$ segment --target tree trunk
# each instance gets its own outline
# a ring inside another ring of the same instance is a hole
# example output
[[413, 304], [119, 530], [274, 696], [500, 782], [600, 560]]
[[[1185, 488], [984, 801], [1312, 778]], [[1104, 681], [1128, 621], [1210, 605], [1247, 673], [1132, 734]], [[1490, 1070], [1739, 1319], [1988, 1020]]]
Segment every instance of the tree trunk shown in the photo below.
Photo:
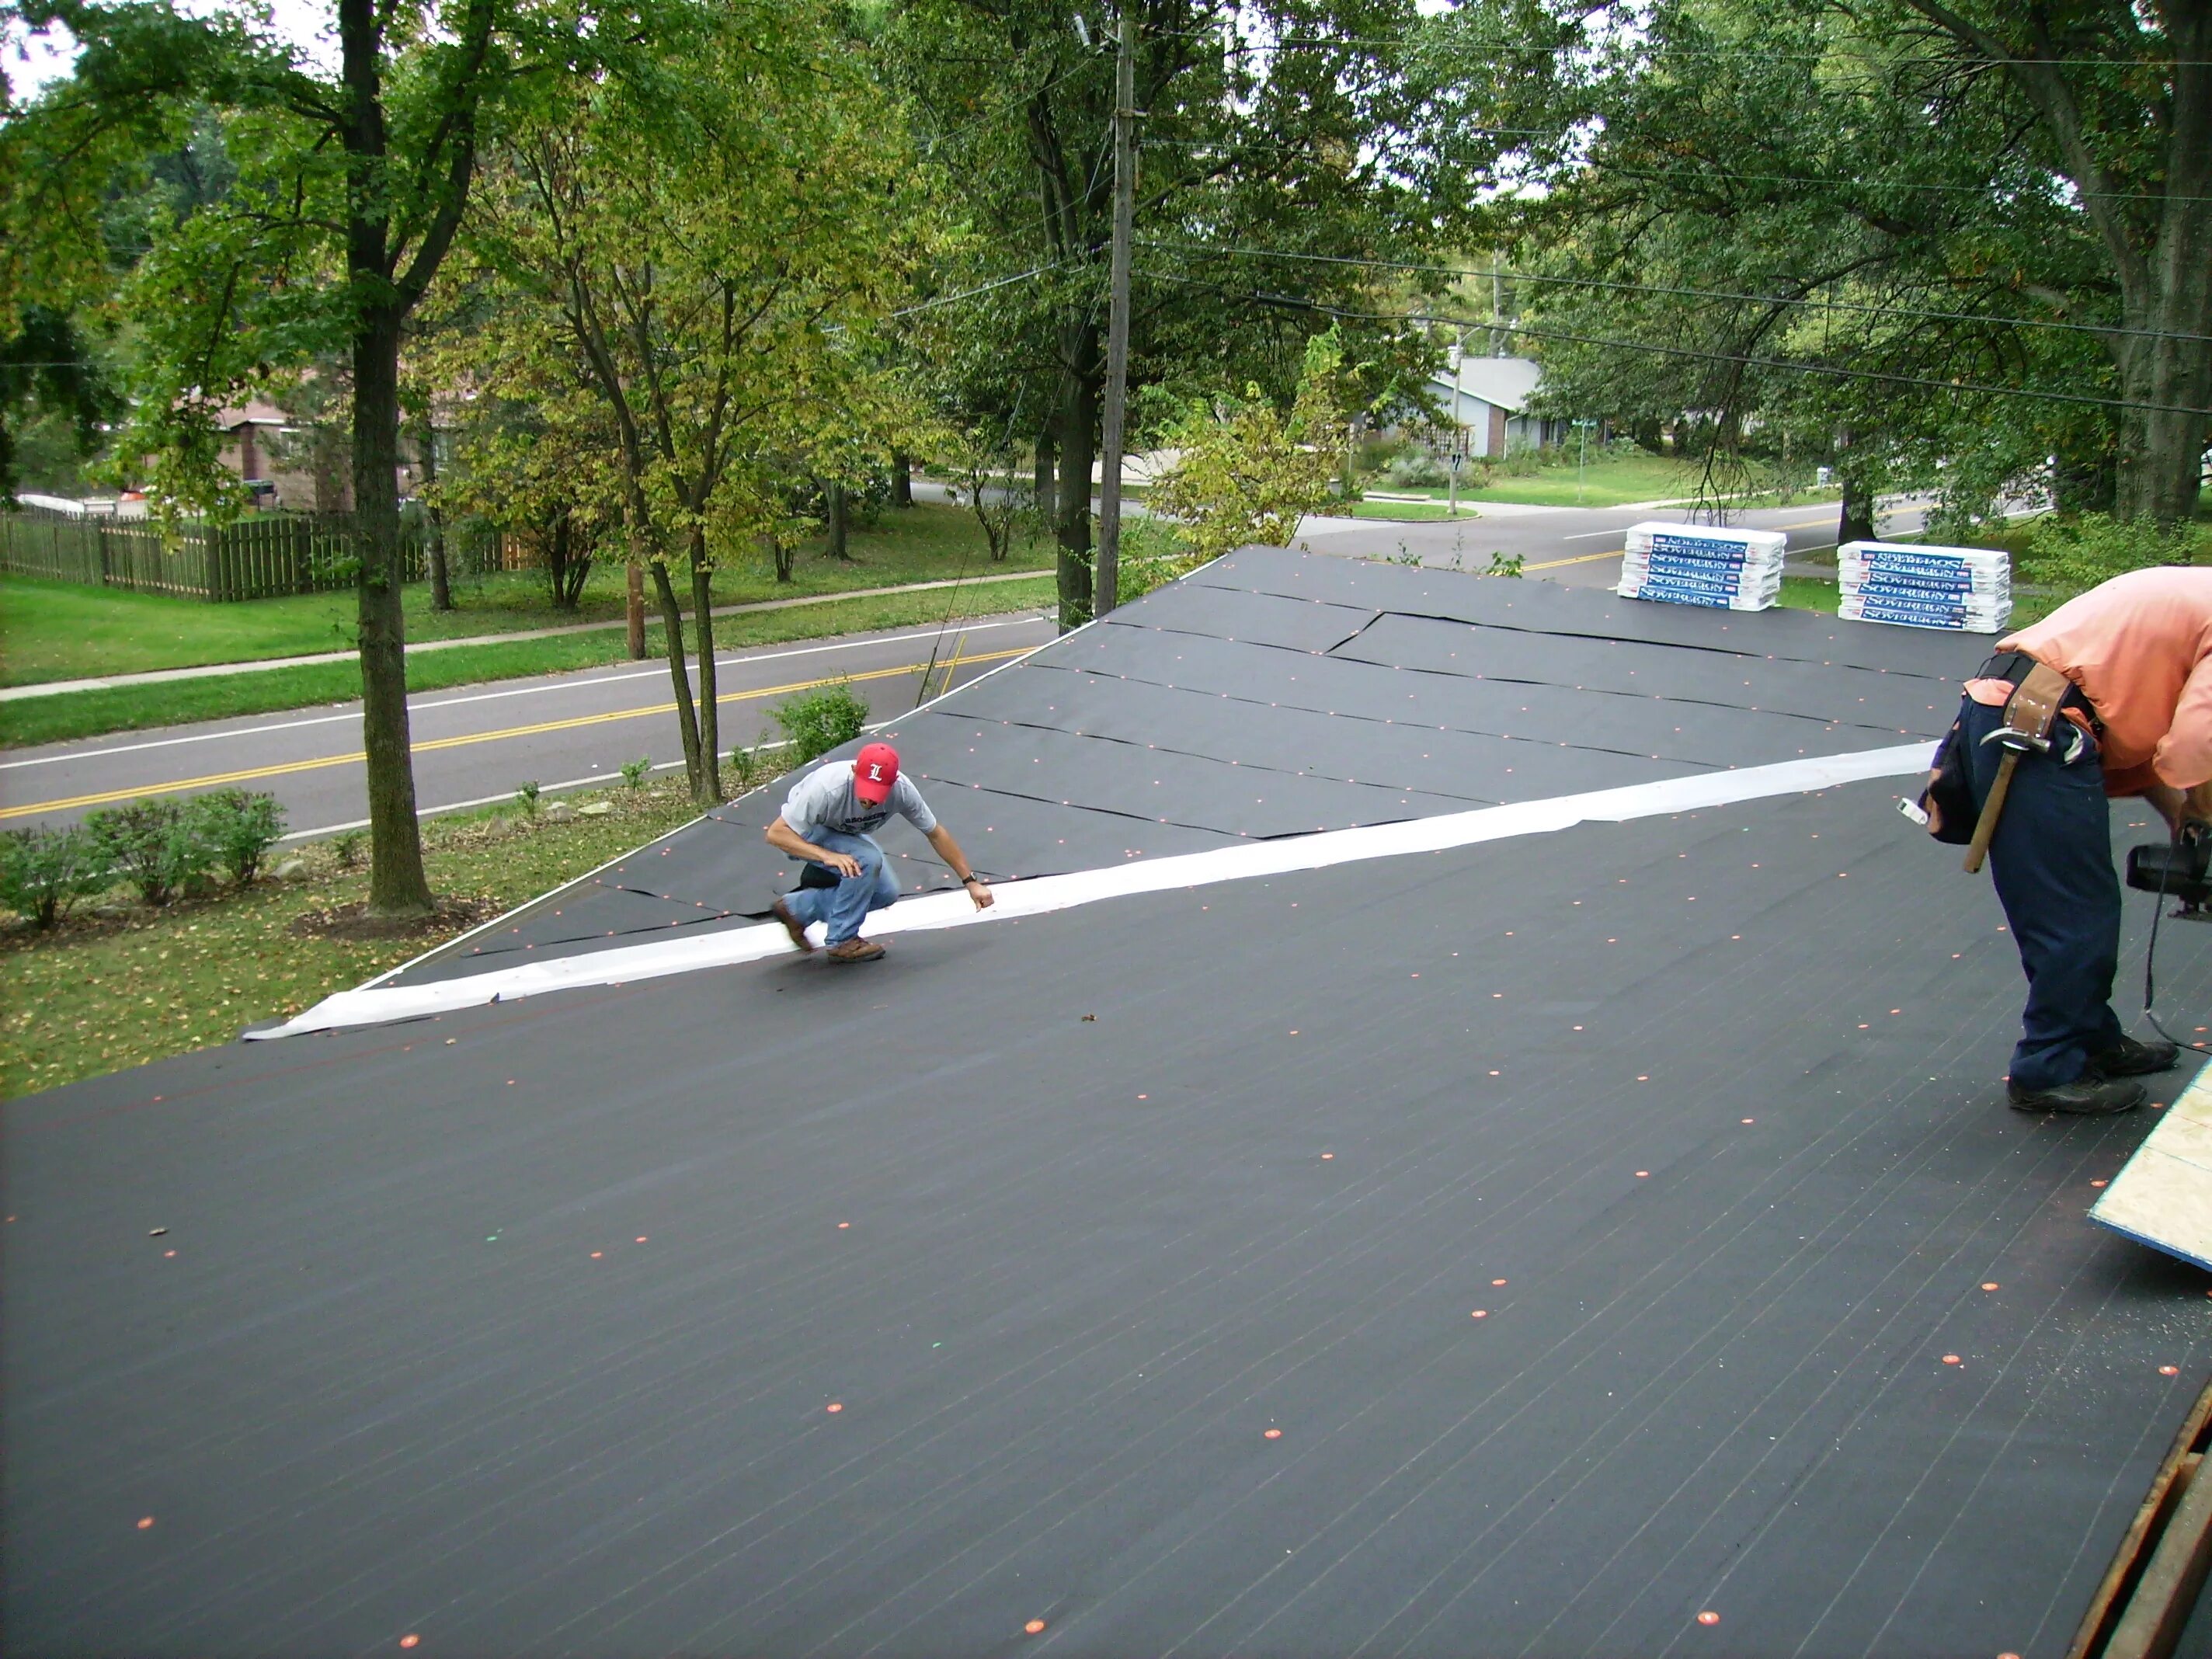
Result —
[[426, 499], [429, 532], [427, 558], [434, 611], [453, 611], [441, 510], [435, 502], [434, 488], [437, 478], [434, 428], [427, 399], [419, 428], [420, 469], [424, 486], [434, 493]]
[[1856, 471], [1846, 467], [1838, 473], [1842, 489], [1838, 532], [1838, 546], [1854, 541], [1864, 541], [1875, 539], [1875, 497]]
[[1853, 454], [1855, 435], [1848, 428], [1838, 434], [1836, 470], [1841, 492], [1838, 532], [1838, 547], [1854, 540], [1875, 540], [1876, 509], [1875, 497]]
[[911, 507], [914, 504], [911, 474], [911, 458], [902, 451], [893, 450], [890, 459], [890, 501], [895, 508]]
[[[2204, 416], [2179, 411], [2212, 407], [2212, 349], [2201, 340], [2168, 337], [2138, 337], [2126, 341], [2120, 352], [2122, 394], [2128, 401], [2149, 406], [2124, 413], [2116, 489], [2116, 512], [2122, 517], [2148, 517], [2166, 526], [2187, 522], [2195, 514], [2201, 487], [2203, 458], [2212, 425]], [[2157, 262], [2166, 282], [2156, 304], [2145, 307], [2149, 328], [2168, 336], [2212, 333], [2212, 264], [2184, 271], [2162, 257]], [[2204, 260], [2212, 262], [2212, 233], [2203, 237]]]
[[632, 660], [643, 659], [647, 654], [643, 593], [643, 573], [640, 565], [633, 560], [627, 562], [625, 585], [628, 653]]
[[1062, 330], [1063, 365], [1056, 447], [1059, 462], [1055, 523], [1060, 628], [1063, 633], [1088, 623], [1092, 617], [1091, 510], [1090, 480], [1096, 452], [1101, 376], [1098, 331], [1095, 321], [1085, 319]]
[[387, 308], [368, 310], [358, 324], [353, 348], [354, 416], [352, 479], [357, 550], [357, 626], [363, 694], [363, 737], [372, 850], [369, 914], [384, 918], [428, 915], [433, 905], [422, 863], [413, 775], [404, 659], [398, 485], [399, 318]]
[[1042, 526], [1055, 523], [1055, 423], [1048, 422], [1038, 437], [1033, 463], [1033, 507]]
[[381, 188], [387, 141], [381, 97], [381, 31], [372, 0], [340, 0], [338, 15], [347, 114], [343, 140], [349, 163], [346, 264], [353, 297], [351, 348], [354, 397], [351, 468], [357, 555], [357, 630], [363, 693], [363, 742], [372, 856], [368, 913], [376, 917], [408, 918], [428, 914], [434, 907], [422, 860], [406, 696], [397, 476], [399, 425], [398, 359], [404, 307], [391, 297], [387, 207]]
[[723, 801], [720, 775], [719, 703], [713, 629], [712, 570], [708, 556], [703, 526], [695, 525], [690, 533], [690, 551], [698, 668], [698, 745], [704, 761], [702, 772], [693, 779], [694, 800], [703, 808], [719, 805]]
[[662, 617], [677, 717], [687, 774], [695, 799], [703, 799], [706, 770], [712, 759], [702, 762], [687, 661], [683, 617], [665, 558], [649, 562], [654, 593]]
[[827, 522], [827, 552], [829, 556], [842, 561], [850, 559], [848, 542], [849, 514], [847, 486], [841, 481], [831, 481], [823, 485]]

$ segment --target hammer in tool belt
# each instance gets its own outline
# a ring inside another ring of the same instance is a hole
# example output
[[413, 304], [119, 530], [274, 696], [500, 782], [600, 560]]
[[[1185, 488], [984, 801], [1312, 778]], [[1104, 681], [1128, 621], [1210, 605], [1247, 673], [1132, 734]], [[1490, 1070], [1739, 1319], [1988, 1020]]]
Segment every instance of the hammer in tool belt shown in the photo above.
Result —
[[1983, 740], [1996, 744], [2002, 752], [1998, 770], [1978, 817], [1963, 862], [1966, 872], [1975, 873], [1981, 868], [2004, 805], [2015, 769], [2024, 753], [2050, 754], [2061, 702], [2072, 684], [2065, 675], [2038, 662], [2018, 685], [2006, 704], [2004, 724]]

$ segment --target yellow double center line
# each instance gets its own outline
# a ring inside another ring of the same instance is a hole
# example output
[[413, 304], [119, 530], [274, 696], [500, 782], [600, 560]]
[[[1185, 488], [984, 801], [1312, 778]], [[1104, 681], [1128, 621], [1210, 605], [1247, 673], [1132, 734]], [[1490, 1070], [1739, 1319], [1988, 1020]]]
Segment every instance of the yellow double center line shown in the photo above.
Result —
[[[159, 783], [0, 808], [0, 820], [100, 805], [127, 799], [234, 784], [362, 763], [366, 755], [355, 752], [214, 774]], [[670, 714], [677, 708], [672, 701], [637, 708], [607, 712], [416, 743], [411, 749], [416, 754]], [[916, 663], [718, 696], [717, 705], [772, 697], [842, 683], [883, 679], [921, 672], [928, 665]], [[945, 665], [947, 684], [957, 667], [1012, 659], [1036, 648], [1028, 647], [954, 657]]]

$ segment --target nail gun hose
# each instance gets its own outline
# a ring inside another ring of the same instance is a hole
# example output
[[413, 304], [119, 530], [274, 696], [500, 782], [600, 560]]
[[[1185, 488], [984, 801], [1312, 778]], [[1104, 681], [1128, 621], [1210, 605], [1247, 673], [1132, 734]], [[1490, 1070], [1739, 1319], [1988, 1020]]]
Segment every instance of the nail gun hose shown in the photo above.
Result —
[[2170, 872], [2170, 861], [2160, 866], [2160, 880], [2146, 951], [2144, 974], [2143, 1012], [2147, 1020], [2161, 1038], [2180, 1048], [2212, 1055], [2212, 1046], [2184, 1041], [2168, 1031], [2154, 1012], [2154, 963], [2160, 922], [2168, 895], [2166, 884]]

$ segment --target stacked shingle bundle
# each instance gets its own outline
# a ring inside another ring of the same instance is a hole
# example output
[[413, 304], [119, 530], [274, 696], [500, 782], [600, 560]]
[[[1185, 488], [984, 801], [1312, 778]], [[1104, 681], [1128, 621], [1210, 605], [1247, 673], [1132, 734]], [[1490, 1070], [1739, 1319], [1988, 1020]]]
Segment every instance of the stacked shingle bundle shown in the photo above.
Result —
[[1624, 597], [1743, 611], [1771, 608], [1778, 595], [1786, 539], [1782, 532], [1646, 522], [1628, 530], [1619, 592]]
[[1838, 548], [1839, 613], [1844, 619], [1991, 635], [2003, 630], [2012, 609], [2008, 556], [2004, 550], [1936, 546], [1908, 546], [1856, 540]]

